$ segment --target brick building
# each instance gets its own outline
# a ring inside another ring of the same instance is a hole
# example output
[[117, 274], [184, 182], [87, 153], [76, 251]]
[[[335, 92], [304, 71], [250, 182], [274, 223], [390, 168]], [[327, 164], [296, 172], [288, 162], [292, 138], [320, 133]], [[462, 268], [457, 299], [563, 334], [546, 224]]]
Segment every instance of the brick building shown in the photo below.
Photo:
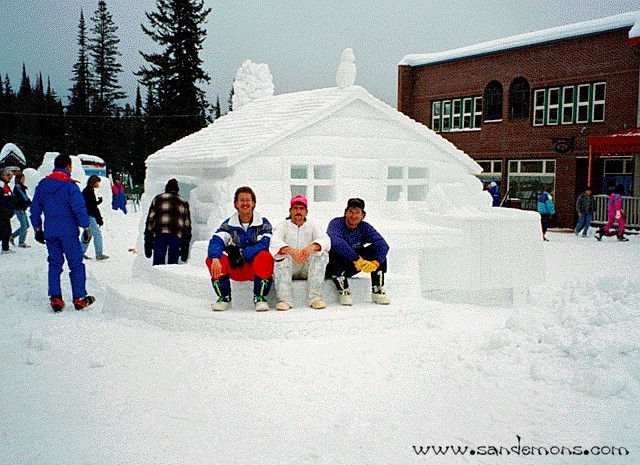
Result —
[[[526, 209], [536, 209], [537, 192], [545, 189], [555, 195], [558, 227], [573, 227], [575, 199], [587, 183], [589, 150], [588, 137], [603, 136], [640, 125], [640, 11], [521, 35], [443, 52], [420, 55], [407, 55], [398, 66], [398, 110], [437, 132], [475, 159], [484, 169], [482, 181], [497, 181], [508, 202]], [[640, 196], [640, 156], [626, 153], [601, 157], [593, 165], [592, 179], [595, 193], [607, 192], [608, 186], [618, 183], [625, 185], [627, 195]]]

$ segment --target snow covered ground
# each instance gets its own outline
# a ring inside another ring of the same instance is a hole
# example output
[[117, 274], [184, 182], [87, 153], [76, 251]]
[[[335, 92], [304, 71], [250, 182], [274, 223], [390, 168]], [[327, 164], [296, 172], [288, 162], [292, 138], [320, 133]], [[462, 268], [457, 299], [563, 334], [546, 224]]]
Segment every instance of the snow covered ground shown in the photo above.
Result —
[[[606, 238], [601, 242], [551, 230], [544, 248], [548, 281], [531, 276], [530, 301], [525, 307], [509, 308], [407, 300], [387, 289], [393, 302], [390, 308], [361, 303], [345, 309], [334, 304], [322, 312], [306, 309], [261, 314], [251, 311], [213, 313], [207, 308], [213, 293], [186, 298], [130, 278], [140, 214], [125, 216], [108, 213], [104, 229], [106, 262], [87, 261], [88, 288], [99, 300], [90, 311], [53, 313], [47, 308], [46, 249], [28, 238], [33, 247], [0, 257], [0, 464], [196, 464], [638, 464], [640, 458], [640, 237], [631, 235], [628, 244]], [[629, 455], [608, 455], [612, 447], [627, 448]], [[526, 447], [547, 448], [549, 455], [540, 457]], [[113, 289], [136, 294], [129, 302]], [[68, 301], [69, 285], [66, 271], [62, 280]], [[465, 455], [455, 455], [449, 445], [463, 448]], [[590, 455], [568, 456], [568, 451], [588, 451]], [[438, 456], [428, 446], [442, 447]], [[490, 455], [492, 446], [503, 455]]]

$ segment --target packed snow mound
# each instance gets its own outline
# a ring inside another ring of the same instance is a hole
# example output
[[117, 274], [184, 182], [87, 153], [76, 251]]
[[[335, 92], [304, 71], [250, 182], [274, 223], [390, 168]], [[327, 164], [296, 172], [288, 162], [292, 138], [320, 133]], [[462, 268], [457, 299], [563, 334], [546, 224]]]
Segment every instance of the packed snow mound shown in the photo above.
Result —
[[640, 392], [640, 367], [637, 362], [640, 351], [640, 281], [637, 277], [621, 276], [605, 276], [601, 278], [572, 279], [563, 286], [538, 295], [533, 300], [532, 305], [515, 311], [501, 328], [488, 335], [484, 343], [484, 348], [495, 356], [515, 357], [528, 366], [528, 374], [533, 380], [572, 385], [575, 390], [598, 398], [637, 396]]
[[236, 110], [247, 103], [258, 98], [272, 96], [274, 92], [273, 78], [269, 69], [268, 65], [263, 63], [259, 64], [254, 63], [250, 60], [246, 60], [239, 69], [234, 80], [234, 94], [232, 98], [233, 109]]

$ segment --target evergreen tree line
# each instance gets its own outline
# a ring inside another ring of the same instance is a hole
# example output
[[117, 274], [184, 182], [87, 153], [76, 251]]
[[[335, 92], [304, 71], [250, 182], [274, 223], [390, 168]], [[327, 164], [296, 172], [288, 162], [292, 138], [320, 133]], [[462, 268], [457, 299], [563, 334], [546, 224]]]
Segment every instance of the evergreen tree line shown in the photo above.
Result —
[[[9, 142], [15, 143], [24, 153], [29, 166], [38, 167], [46, 150], [74, 155], [82, 152], [102, 157], [113, 172], [130, 172], [136, 182], [141, 182], [144, 176], [144, 159], [160, 148], [198, 130], [221, 115], [219, 96], [213, 105], [208, 103], [200, 86], [211, 79], [202, 68], [203, 63], [199, 56], [206, 36], [204, 25], [211, 8], [204, 8], [204, 0], [156, 0], [156, 11], [145, 14], [149, 24], [142, 26], [143, 31], [160, 47], [157, 53], [139, 52], [147, 63], [134, 73], [139, 79], [134, 106], [120, 103], [126, 96], [118, 81], [123, 69], [119, 59], [117, 28], [104, 0], [99, 0], [97, 8], [88, 24], [81, 9], [77, 35], [77, 60], [73, 66], [70, 93], [66, 106], [51, 87], [49, 78], [45, 86], [41, 72], [32, 86], [24, 64], [19, 89], [14, 91], [8, 76], [0, 77], [0, 147]], [[143, 98], [140, 84], [145, 88]]]

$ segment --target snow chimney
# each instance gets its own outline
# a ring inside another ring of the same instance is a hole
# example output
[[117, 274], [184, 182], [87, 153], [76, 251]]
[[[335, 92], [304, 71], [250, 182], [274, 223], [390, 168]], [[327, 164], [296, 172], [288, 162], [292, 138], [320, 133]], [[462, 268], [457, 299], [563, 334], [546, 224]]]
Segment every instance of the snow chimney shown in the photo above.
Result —
[[254, 64], [250, 60], [246, 60], [238, 70], [233, 85], [234, 93], [232, 100], [234, 110], [251, 101], [262, 97], [271, 96], [274, 94], [273, 78], [267, 64]]

